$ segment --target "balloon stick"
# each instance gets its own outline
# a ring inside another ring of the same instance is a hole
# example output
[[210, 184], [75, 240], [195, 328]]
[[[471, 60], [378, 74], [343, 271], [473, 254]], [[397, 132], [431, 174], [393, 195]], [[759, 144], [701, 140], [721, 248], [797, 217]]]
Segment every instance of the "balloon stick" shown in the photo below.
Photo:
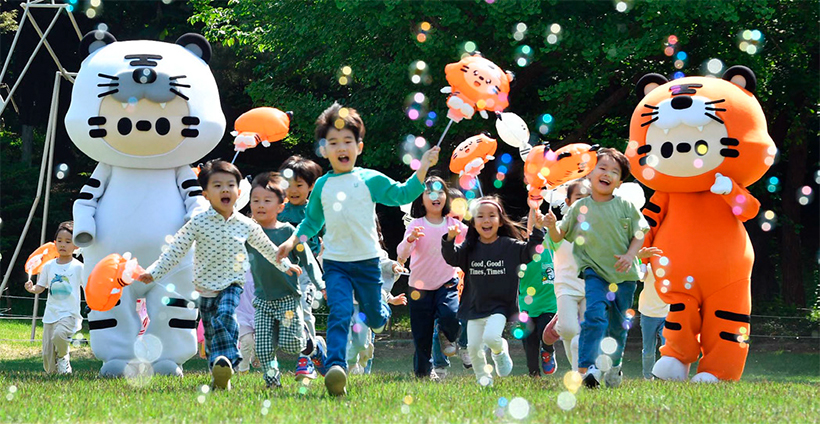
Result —
[[231, 164], [233, 164], [238, 156], [238, 155], [240, 152], [241, 151], [236, 151], [236, 153], [231, 162]]
[[437, 144], [437, 146], [441, 146], [440, 145], [453, 122], [454, 122], [451, 118], [450, 120], [444, 131], [439, 140]]

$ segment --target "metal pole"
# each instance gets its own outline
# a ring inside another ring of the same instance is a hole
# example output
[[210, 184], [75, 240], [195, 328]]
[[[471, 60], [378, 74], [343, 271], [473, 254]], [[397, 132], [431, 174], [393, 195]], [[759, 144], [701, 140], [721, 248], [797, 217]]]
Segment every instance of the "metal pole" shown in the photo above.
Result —
[[[66, 78], [73, 83], [73, 79], [67, 75], [67, 73], [46, 39], [39, 26], [36, 22], [32, 16], [31, 22], [33, 27], [40, 37], [44, 40], [44, 44], [47, 50], [55, 62], [55, 63], [60, 71], [64, 76]], [[60, 14], [63, 8], [61, 8], [56, 12], [56, 16]]]
[[74, 27], [76, 33], [78, 37], [78, 39], [82, 40], [82, 34], [75, 19], [73, 18], [73, 14], [66, 9], [67, 15], [69, 18], [73, 27]]
[[2, 83], [4, 77], [5, 77], [8, 66], [10, 63], [10, 58], [12, 54], [23, 28], [28, 15], [25, 11], [18, 26], [18, 28], [10, 48], [3, 66], [2, 73], [0, 73], [0, 83]]
[[[45, 41], [45, 37], [50, 33], [56, 23], [60, 13], [56, 13], [49, 26], [40, 40], [22, 71], [17, 79], [9, 94], [9, 99], [13, 95], [19, 85], [22, 81], [25, 74]], [[0, 107], [0, 114], [1, 116], [8, 103], [8, 99], [5, 100]], [[29, 14], [28, 9], [26, 9], [26, 14]]]
[[[51, 184], [54, 152], [55, 150], [56, 124], [59, 102], [59, 92], [62, 74], [58, 70], [55, 74], [53, 93], [46, 136], [46, 146], [42, 155], [48, 156], [48, 161], [46, 179], [46, 185], [42, 224], [40, 241], [40, 245], [45, 243]], [[32, 316], [31, 341], [35, 341], [37, 315], [39, 307], [39, 294], [35, 294]]]

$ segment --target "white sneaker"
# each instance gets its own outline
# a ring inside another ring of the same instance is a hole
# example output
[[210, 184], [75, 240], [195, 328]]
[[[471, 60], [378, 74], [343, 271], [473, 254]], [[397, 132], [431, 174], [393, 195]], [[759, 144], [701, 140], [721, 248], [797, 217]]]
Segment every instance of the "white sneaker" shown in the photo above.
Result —
[[444, 380], [448, 377], [448, 372], [447, 368], [443, 367], [437, 367], [432, 370], [431, 375], [436, 374], [439, 380]]
[[72, 374], [72, 369], [70, 364], [69, 355], [63, 356], [65, 357], [58, 358], [56, 362], [57, 374]]
[[349, 371], [350, 375], [363, 375], [364, 373], [364, 369], [359, 363], [355, 363], [353, 366], [349, 366]]
[[621, 370], [621, 366], [613, 367], [604, 374], [604, 379], [606, 386], [611, 388], [615, 388], [619, 387], [621, 383], [623, 378], [623, 374]]
[[364, 370], [367, 366], [368, 361], [373, 358], [374, 354], [374, 342], [370, 341], [364, 351], [360, 352], [358, 356], [358, 365]]
[[333, 365], [328, 371], [325, 377], [325, 384], [329, 394], [335, 396], [339, 396], [346, 395], [346, 391], [347, 375], [344, 369], [338, 365]]
[[602, 377], [602, 371], [598, 369], [595, 365], [591, 365], [586, 372], [583, 377], [583, 383], [586, 387], [591, 388], [597, 388], [600, 384]]
[[464, 369], [470, 369], [472, 368], [472, 364], [468, 349], [461, 349], [460, 351], [460, 355], [463, 365]]
[[509, 354], [508, 342], [504, 339], [502, 339], [503, 343], [503, 350], [498, 354], [492, 354], [492, 359], [495, 365], [496, 371], [499, 377], [503, 377], [508, 376], [511, 372], [513, 368], [513, 362]]
[[231, 390], [231, 384], [230, 380], [233, 375], [232, 363], [224, 356], [220, 356], [215, 359], [214, 364], [211, 370], [212, 378], [212, 387], [215, 389]]

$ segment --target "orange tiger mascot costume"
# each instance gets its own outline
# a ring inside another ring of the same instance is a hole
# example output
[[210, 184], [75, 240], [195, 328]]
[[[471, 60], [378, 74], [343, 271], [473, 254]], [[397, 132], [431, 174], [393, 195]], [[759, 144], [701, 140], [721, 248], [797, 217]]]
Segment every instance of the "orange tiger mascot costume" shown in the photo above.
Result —
[[751, 297], [750, 282], [754, 253], [743, 223], [757, 215], [760, 204], [745, 188], [760, 179], [772, 164], [777, 150], [767, 131], [767, 124], [761, 107], [753, 94], [757, 80], [750, 69], [736, 65], [726, 71], [722, 78], [686, 77], [669, 82], [659, 74], [647, 74], [638, 83], [639, 94], [645, 96], [631, 117], [630, 138], [626, 153], [636, 178], [655, 191], [643, 212], [651, 228], [644, 241], [644, 246], [655, 246], [663, 250], [663, 256], [650, 259], [660, 298], [671, 306], [663, 334], [667, 341], [652, 372], [656, 377], [667, 380], [684, 380], [688, 378], [690, 364], [696, 361], [702, 352], [694, 382], [715, 382], [719, 380], [740, 380], [746, 361], [750, 328]]

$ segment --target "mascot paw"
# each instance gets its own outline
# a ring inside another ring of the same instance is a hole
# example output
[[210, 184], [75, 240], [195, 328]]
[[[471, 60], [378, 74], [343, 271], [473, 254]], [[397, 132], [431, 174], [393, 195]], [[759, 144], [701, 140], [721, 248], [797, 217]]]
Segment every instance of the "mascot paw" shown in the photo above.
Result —
[[691, 382], [696, 383], [718, 383], [719, 379], [715, 376], [710, 373], [706, 372], [701, 372], [692, 377]]
[[123, 377], [125, 373], [126, 366], [128, 365], [128, 361], [122, 360], [111, 360], [104, 363], [100, 370], [100, 376], [105, 377]]
[[688, 364], [684, 364], [679, 360], [673, 357], [663, 356], [655, 364], [653, 368], [652, 373], [655, 377], [662, 380], [681, 381], [685, 381], [688, 377], [690, 365]]
[[166, 375], [170, 376], [183, 377], [183, 372], [181, 367], [176, 363], [170, 360], [158, 360], [152, 365], [154, 373], [158, 375]]
[[723, 195], [729, 194], [732, 190], [732, 180], [728, 177], [726, 177], [719, 173], [716, 173], [715, 178], [715, 182], [709, 191], [716, 194]]

